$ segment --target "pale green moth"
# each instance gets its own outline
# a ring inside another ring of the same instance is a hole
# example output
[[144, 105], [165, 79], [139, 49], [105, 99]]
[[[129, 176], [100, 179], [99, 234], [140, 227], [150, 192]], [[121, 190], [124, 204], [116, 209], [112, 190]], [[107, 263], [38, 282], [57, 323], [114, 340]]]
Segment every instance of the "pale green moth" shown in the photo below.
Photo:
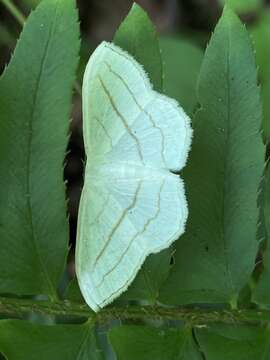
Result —
[[166, 248], [183, 233], [188, 213], [183, 184], [179, 176], [173, 173], [182, 169], [186, 161], [191, 142], [192, 132], [189, 118], [175, 101], [154, 91], [147, 76], [142, 67], [135, 59], [118, 47], [110, 43], [102, 42], [92, 55], [87, 65], [83, 82], [83, 130], [85, 149], [87, 157], [84, 185], [80, 202], [76, 251], [76, 271], [80, 288], [86, 302], [95, 312], [111, 302], [127, 289], [148, 255]]

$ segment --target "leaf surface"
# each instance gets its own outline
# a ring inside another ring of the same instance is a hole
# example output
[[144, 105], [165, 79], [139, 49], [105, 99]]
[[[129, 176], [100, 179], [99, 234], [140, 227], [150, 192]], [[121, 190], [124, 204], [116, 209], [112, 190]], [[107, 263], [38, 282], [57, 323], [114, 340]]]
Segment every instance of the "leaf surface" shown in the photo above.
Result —
[[201, 49], [188, 41], [178, 38], [162, 37], [160, 40], [160, 45], [162, 54], [164, 79], [163, 82], [163, 89], [165, 94], [176, 99], [186, 112], [187, 114], [192, 115], [197, 104], [196, 85], [203, 57], [203, 53]]
[[73, 302], [78, 303], [85, 303], [78, 284], [77, 278], [75, 276], [69, 283], [65, 291], [64, 295], [65, 299], [67, 299]]
[[270, 335], [269, 330], [263, 328], [243, 326], [234, 326], [216, 325], [209, 328], [196, 329], [195, 334], [201, 349], [207, 360], [263, 360], [269, 359], [270, 355]]
[[270, 246], [269, 242], [270, 230], [270, 168], [268, 164], [265, 174], [264, 185], [264, 190], [263, 194], [264, 194], [263, 202], [262, 207], [263, 205], [263, 215], [264, 217], [263, 222], [265, 227], [266, 235], [266, 245], [263, 257], [263, 269], [252, 295], [252, 300], [256, 303], [263, 305], [270, 305], [270, 288], [269, 284], [270, 280]]
[[164, 250], [158, 254], [153, 254], [149, 256], [144, 264], [133, 282], [126, 292], [122, 294], [119, 300], [147, 300], [151, 304], [155, 303], [159, 296], [159, 292], [160, 288], [167, 278], [171, 267], [170, 264], [173, 252], [171, 247]]
[[194, 135], [191, 153], [183, 176], [186, 184], [189, 209], [189, 216], [186, 232], [178, 242], [175, 257], [175, 264], [161, 292], [161, 301], [171, 304], [196, 303], [204, 302], [217, 303], [231, 303], [234, 307], [239, 293], [248, 281], [255, 265], [258, 243], [256, 237], [259, 212], [257, 205], [258, 190], [264, 167], [264, 148], [260, 133], [261, 109], [255, 62], [252, 47], [246, 30], [231, 10], [225, 9], [212, 37], [206, 52], [200, 74], [198, 86], [198, 93], [201, 109], [197, 112], [193, 122]]
[[0, 237], [1, 241], [0, 258], [0, 293], [31, 294], [46, 294], [52, 297], [56, 297], [56, 289], [65, 265], [68, 248], [68, 230], [66, 210], [65, 189], [63, 178], [63, 164], [67, 142], [72, 88], [78, 59], [79, 39], [79, 29], [74, 0], [44, 0], [30, 16], [25, 25], [11, 61], [0, 80]]
[[263, 5], [263, 1], [261, 0], [219, 0], [220, 4], [223, 5], [225, 4], [229, 6], [230, 8], [239, 13], [246, 13], [258, 10]]
[[78, 325], [56, 325], [52, 326], [40, 325], [36, 325], [20, 320], [2, 320], [0, 323], [0, 350], [9, 360], [36, 360], [37, 358], [41, 360], [93, 360], [102, 360], [103, 356], [98, 346], [93, 328], [90, 324]]
[[201, 355], [196, 345], [192, 336], [192, 332], [190, 328], [176, 329], [161, 329], [144, 326], [120, 326], [122, 327], [113, 328], [109, 334], [109, 339], [116, 353], [118, 360], [154, 360], [202, 360]]
[[262, 128], [265, 141], [269, 141], [270, 137], [270, 104], [269, 100], [270, 96], [270, 11], [269, 11], [264, 13], [264, 15], [260, 19], [250, 30], [251, 36], [253, 40], [254, 44], [256, 58], [256, 62], [258, 67], [258, 72], [261, 89], [261, 95], [263, 107], [263, 115]]
[[154, 26], [147, 14], [140, 6], [134, 3], [129, 13], [120, 26], [118, 30], [115, 34], [113, 42], [120, 47], [125, 50], [137, 60], [143, 66], [151, 81], [155, 90], [162, 91], [162, 63], [158, 39], [156, 31]]

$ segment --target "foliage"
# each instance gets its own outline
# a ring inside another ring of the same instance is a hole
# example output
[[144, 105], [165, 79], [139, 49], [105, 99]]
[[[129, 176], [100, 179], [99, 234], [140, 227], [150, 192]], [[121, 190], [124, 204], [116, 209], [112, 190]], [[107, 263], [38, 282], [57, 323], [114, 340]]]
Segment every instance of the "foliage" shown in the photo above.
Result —
[[[201, 348], [207, 359], [212, 360], [228, 360], [265, 359], [269, 358], [269, 329], [257, 329], [253, 327], [245, 326], [236, 329], [235, 326], [224, 326], [220, 325], [218, 326], [213, 326], [209, 328], [196, 329], [196, 337]], [[226, 349], [226, 351], [220, 351], [220, 349]]]
[[[184, 170], [190, 214], [186, 231], [178, 243], [175, 258], [176, 263], [162, 291], [161, 300], [169, 304], [202, 302], [231, 303], [235, 302], [240, 291], [248, 281], [253, 270], [259, 243], [256, 238], [258, 217], [257, 194], [264, 167], [264, 147], [260, 136], [261, 108], [259, 97], [259, 90], [256, 84], [256, 70], [252, 49], [246, 31], [234, 14], [226, 8], [206, 51], [200, 73], [198, 85], [198, 97], [201, 107], [193, 119], [194, 138], [190, 158], [187, 166]], [[242, 252], [246, 253], [244, 257], [238, 257]]]
[[[270, 200], [269, 191], [270, 171], [265, 165], [265, 151], [261, 131], [265, 142], [269, 139], [269, 98], [270, 93], [269, 40], [269, 14], [259, 14], [260, 2], [227, 1], [239, 14], [255, 8], [259, 17], [250, 29], [256, 51], [256, 60], [247, 30], [231, 9], [226, 7], [215, 29], [205, 53], [190, 38], [176, 37], [158, 37], [152, 22], [142, 8], [135, 4], [116, 32], [113, 41], [134, 56], [146, 69], [155, 89], [177, 99], [192, 119], [194, 132], [192, 151], [183, 174], [185, 181], [190, 214], [185, 234], [176, 242], [175, 246], [160, 253], [149, 256], [130, 288], [110, 306], [96, 315], [84, 304], [75, 278], [68, 283], [63, 295], [58, 293], [66, 265], [69, 238], [68, 234], [63, 166], [65, 155], [74, 81], [78, 62], [79, 38], [78, 16], [74, 0], [42, 0], [27, 20], [11, 60], [0, 79], [0, 315], [0, 351], [7, 360], [42, 359], [112, 359], [112, 348], [117, 359], [165, 360], [235, 360], [268, 359], [270, 337], [268, 328], [270, 299], [269, 275], [270, 248], [268, 243]], [[262, 239], [258, 228], [264, 226], [266, 238]], [[8, 43], [8, 33], [3, 26], [1, 32]], [[257, 86], [257, 66], [262, 89]], [[24, 1], [36, 5], [38, 1]]]
[[[201, 360], [203, 359], [195, 343], [192, 333], [192, 329], [189, 327], [177, 329], [163, 329], [153, 328], [146, 326], [131, 326], [124, 326], [112, 329], [108, 335], [117, 355], [117, 359], [122, 360], [128, 359], [133, 360], [141, 359], [142, 360], [149, 360], [153, 359], [160, 360]], [[130, 349], [134, 349], [131, 354]]]
[[1, 251], [0, 256], [0, 293], [11, 293], [19, 295], [42, 294], [52, 297], [57, 297], [57, 287], [65, 265], [68, 248], [68, 232], [66, 216], [65, 188], [63, 181], [63, 162], [66, 148], [72, 85], [77, 61], [79, 31], [73, 2], [47, 0], [30, 17], [23, 31], [13, 56], [0, 81], [0, 104], [1, 112], [0, 135], [0, 224]]
[[38, 358], [42, 360], [46, 360], [50, 359], [55, 360], [63, 359], [68, 360], [85, 360], [89, 359], [98, 360], [102, 360], [102, 354], [98, 347], [93, 330], [93, 326], [87, 323], [80, 325], [59, 325], [51, 326], [32, 324], [28, 322], [17, 320], [2, 320], [0, 323], [0, 347], [4, 355], [9, 359], [33, 360]]
[[163, 70], [164, 74], [163, 87], [163, 92], [167, 95], [176, 99], [184, 109], [187, 114], [192, 115], [197, 105], [196, 86], [198, 76], [203, 56], [202, 50], [194, 44], [189, 42], [185, 39], [168, 37], [160, 37], [160, 44], [163, 62]]
[[240, 13], [245, 13], [250, 12], [256, 10], [262, 6], [263, 2], [262, 0], [219, 0], [222, 5], [226, 4], [231, 7], [234, 11], [236, 11]]
[[270, 41], [270, 12], [266, 11], [261, 17], [256, 24], [252, 26], [250, 30], [252, 39], [253, 39], [258, 70], [259, 79], [261, 87], [261, 98], [263, 106], [263, 119], [262, 123], [263, 133], [265, 141], [268, 141], [270, 137], [270, 126], [269, 122], [270, 114], [270, 104], [268, 100], [270, 92], [270, 49], [268, 45]]

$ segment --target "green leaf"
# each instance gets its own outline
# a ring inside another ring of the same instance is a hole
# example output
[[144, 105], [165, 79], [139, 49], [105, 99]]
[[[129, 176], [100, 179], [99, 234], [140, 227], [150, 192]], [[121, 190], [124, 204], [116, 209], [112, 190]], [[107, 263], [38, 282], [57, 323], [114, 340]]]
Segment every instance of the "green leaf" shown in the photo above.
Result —
[[175, 329], [161, 329], [142, 326], [120, 326], [122, 327], [113, 328], [109, 334], [109, 339], [116, 353], [118, 360], [176, 360], [202, 360], [202, 357], [193, 339], [191, 328]]
[[160, 50], [156, 31], [154, 26], [145, 11], [138, 5], [134, 3], [129, 13], [120, 26], [114, 37], [114, 43], [132, 55], [139, 63], [143, 65], [156, 91], [162, 91], [162, 64]]
[[25, 5], [26, 6], [29, 8], [34, 8], [42, 1], [40, 0], [23, 0], [23, 2]]
[[78, 303], [85, 303], [78, 284], [77, 278], [73, 278], [69, 283], [64, 295], [65, 299], [67, 299], [73, 302]]
[[263, 106], [263, 120], [262, 127], [264, 135], [264, 139], [269, 142], [270, 138], [270, 104], [269, 100], [270, 96], [270, 12], [266, 12], [261, 18], [258, 23], [253, 26], [250, 31], [254, 42], [256, 58], [259, 74], [259, 79], [261, 87], [261, 94]]
[[207, 360], [265, 360], [270, 358], [270, 334], [269, 329], [265, 329], [256, 327], [240, 326], [234, 326], [216, 325], [208, 328], [196, 329], [195, 334], [201, 349]]
[[270, 246], [269, 242], [270, 230], [270, 169], [269, 164], [266, 170], [264, 189], [263, 209], [264, 217], [264, 223], [266, 231], [267, 243], [263, 258], [263, 270], [260, 276], [258, 283], [253, 292], [252, 299], [255, 303], [262, 305], [270, 305], [270, 288], [269, 284], [270, 278]]
[[239, 13], [245, 13], [255, 11], [261, 8], [263, 4], [263, 0], [219, 0], [220, 4], [223, 5], [227, 4], [230, 8]]
[[248, 281], [253, 270], [258, 247], [256, 236], [259, 211], [257, 205], [258, 190], [264, 166], [264, 148], [260, 134], [261, 110], [255, 62], [253, 52], [247, 32], [237, 17], [229, 9], [225, 9], [208, 46], [199, 77], [198, 94], [201, 108], [197, 113], [193, 122], [194, 136], [191, 153], [184, 173], [189, 209], [189, 217], [186, 232], [178, 242], [175, 258], [175, 264], [161, 292], [161, 301], [171, 304], [196, 303], [204, 302], [215, 303], [229, 303], [235, 307], [238, 294]]
[[72, 89], [78, 59], [79, 39], [79, 29], [74, 0], [44, 0], [38, 8], [30, 16], [25, 25], [11, 62], [0, 79], [0, 237], [1, 241], [0, 260], [0, 293], [29, 294], [47, 294], [52, 297], [56, 297], [56, 289], [65, 265], [68, 248], [68, 229], [66, 213], [65, 187], [63, 181], [63, 164], [67, 142]]
[[189, 115], [191, 116], [197, 104], [196, 85], [198, 76], [203, 56], [203, 53], [201, 49], [191, 43], [179, 38], [172, 38], [164, 37], [160, 39], [160, 45], [162, 53], [163, 63], [164, 80], [163, 83], [164, 93], [169, 96], [175, 98]]
[[144, 264], [133, 282], [126, 292], [120, 297], [119, 301], [124, 300], [147, 300], [151, 304], [155, 304], [155, 303], [159, 296], [159, 292], [160, 288], [167, 278], [170, 270], [170, 264], [173, 251], [171, 248], [168, 248], [163, 251], [157, 255], [155, 254], [149, 256]]
[[2, 320], [0, 323], [0, 351], [10, 360], [40, 360], [90, 360], [99, 360], [103, 359], [102, 354], [98, 347], [93, 327], [89, 324], [79, 325], [56, 325], [52, 326], [40, 325], [35, 325], [25, 321], [17, 320]]
[[[162, 88], [162, 62], [158, 39], [154, 26], [148, 16], [139, 5], [134, 4], [127, 16], [120, 26], [114, 37], [114, 43], [131, 54], [145, 69], [155, 89], [161, 92]], [[171, 250], [166, 250], [148, 257], [128, 291], [120, 298], [124, 300], [130, 299], [137, 300], [146, 300], [151, 303], [154, 303], [158, 295], [159, 288], [167, 276], [170, 270], [170, 258]]]

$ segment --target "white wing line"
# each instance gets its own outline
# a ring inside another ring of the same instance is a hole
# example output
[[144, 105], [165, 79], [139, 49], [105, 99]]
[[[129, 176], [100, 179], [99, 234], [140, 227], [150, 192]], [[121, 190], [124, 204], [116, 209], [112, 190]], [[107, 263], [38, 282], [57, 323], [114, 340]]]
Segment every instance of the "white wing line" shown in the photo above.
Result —
[[113, 146], [112, 139], [107, 130], [102, 122], [98, 117], [94, 116], [93, 115], [93, 119], [96, 120], [103, 130], [105, 134], [109, 140], [111, 148], [112, 150]]
[[164, 155], [165, 149], [165, 140], [164, 135], [161, 128], [158, 126], [156, 124], [151, 114], [148, 112], [140, 105], [135, 96], [124, 79], [123, 80], [122, 76], [115, 72], [112, 68], [110, 64], [105, 61], [104, 62], [107, 67], [108, 67], [109, 71], [119, 79], [123, 84], [124, 85], [131, 96], [135, 103], [138, 107], [149, 119], [149, 120], [154, 128], [155, 128], [159, 131], [161, 138], [162, 154], [162, 160], [165, 166], [166, 166], [166, 163]]
[[90, 222], [89, 226], [94, 226], [96, 222], [98, 222], [100, 218], [104, 212], [106, 207], [109, 200], [110, 195], [108, 194], [103, 204], [102, 208], [98, 213], [95, 218], [95, 219]]
[[101, 250], [97, 256], [94, 263], [93, 268], [93, 272], [99, 260], [103, 254], [110, 242], [114, 234], [124, 219], [128, 212], [129, 211], [133, 208], [135, 207], [137, 201], [137, 197], [142, 185], [142, 180], [141, 180], [138, 185], [138, 186], [134, 195], [134, 197], [130, 205], [126, 208], [125, 209], [119, 218], [114, 225], [109, 234], [108, 237], [107, 241], [104, 244]]
[[124, 126], [129, 134], [134, 140], [137, 146], [138, 151], [140, 159], [143, 164], [144, 165], [142, 152], [138, 138], [134, 135], [128, 124], [128, 123], [124, 117], [119, 111], [114, 102], [113, 99], [100, 76], [98, 76], [98, 78], [104, 91], [108, 98], [114, 111], [115, 111], [119, 118], [121, 119]]
[[96, 285], [94, 286], [98, 289], [103, 282], [106, 277], [119, 265], [130, 248], [132, 244], [138, 236], [142, 235], [147, 229], [150, 224], [159, 216], [160, 210], [161, 193], [165, 183], [165, 178], [162, 182], [158, 193], [157, 210], [153, 216], [148, 219], [144, 226], [142, 230], [133, 236], [128, 244], [128, 245], [125, 250], [121, 255], [118, 261], [109, 271], [104, 274], [100, 282]]
[[[117, 51], [117, 50], [113, 44], [110, 45], [112, 46], [108, 46], [106, 43], [105, 47], [111, 51], [131, 62], [132, 56], [128, 54], [130, 53], [123, 51], [125, 50], [121, 50], [121, 52]], [[151, 87], [151, 85], [149, 79], [148, 79], [146, 74], [145, 71], [140, 68], [139, 63], [138, 64], [137, 61], [134, 64], [133, 62], [133, 66], [135, 66], [137, 70], [142, 76], [142, 78], [146, 87]]]
[[129, 286], [130, 280], [131, 279], [127, 279], [127, 281], [119, 288], [115, 291], [111, 293], [110, 298], [105, 299], [105, 300], [100, 303], [96, 304], [101, 308], [105, 305], [109, 303], [114, 299], [114, 295], [119, 293], [120, 294], [122, 293], [121, 289], [125, 290]]

